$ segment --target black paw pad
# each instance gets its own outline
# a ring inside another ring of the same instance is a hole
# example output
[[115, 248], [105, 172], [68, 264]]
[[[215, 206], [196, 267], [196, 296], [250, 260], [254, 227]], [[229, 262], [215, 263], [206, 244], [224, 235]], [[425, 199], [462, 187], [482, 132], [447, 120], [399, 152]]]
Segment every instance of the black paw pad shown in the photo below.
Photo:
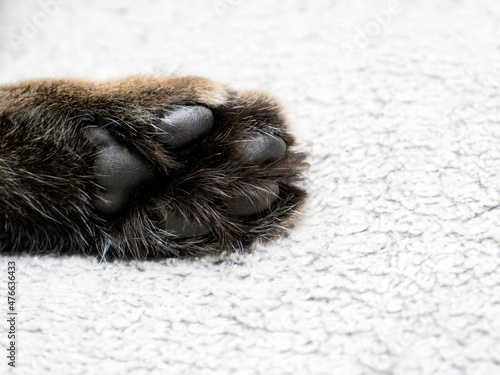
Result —
[[181, 216], [174, 213], [169, 213], [166, 219], [165, 223], [164, 228], [179, 238], [192, 238], [197, 237], [208, 234], [210, 230], [204, 226], [198, 223], [189, 221]]
[[125, 147], [116, 142], [106, 130], [101, 128], [89, 128], [87, 132], [89, 139], [101, 149], [96, 158], [95, 163], [95, 170], [97, 181], [104, 191], [95, 198], [94, 205], [98, 211], [109, 215], [118, 213], [124, 208], [132, 192], [142, 185], [154, 178], [155, 174], [151, 167], [132, 153]]
[[287, 149], [286, 144], [282, 138], [276, 136], [265, 134], [259, 134], [251, 138], [243, 141], [238, 144], [238, 149], [240, 154], [247, 163], [254, 163], [277, 160], [278, 159], [285, 155]]
[[175, 109], [163, 118], [157, 126], [161, 129], [160, 138], [164, 145], [168, 147], [181, 147], [186, 145], [199, 138], [210, 131], [214, 122], [214, 117], [211, 110], [202, 106], [187, 106]]
[[229, 207], [230, 211], [231, 211], [238, 216], [249, 216], [254, 215], [269, 209], [279, 196], [279, 187], [277, 183], [273, 183], [266, 189], [258, 190], [251, 195], [245, 195], [237, 198], [230, 202]]

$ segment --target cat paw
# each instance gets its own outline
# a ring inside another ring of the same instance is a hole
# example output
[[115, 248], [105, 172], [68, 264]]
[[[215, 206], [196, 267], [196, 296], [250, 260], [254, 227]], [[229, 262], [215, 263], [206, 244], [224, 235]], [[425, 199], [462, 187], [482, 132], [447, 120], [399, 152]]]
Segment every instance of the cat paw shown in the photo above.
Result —
[[[91, 145], [96, 151], [93, 161], [93, 170], [98, 188], [94, 193], [93, 205], [97, 214], [105, 219], [110, 226], [104, 230], [111, 235], [102, 247], [114, 253], [130, 251], [137, 257], [143, 258], [152, 255], [181, 255], [241, 249], [258, 238], [267, 238], [289, 225], [307, 195], [297, 184], [304, 166], [304, 154], [294, 151], [295, 141], [287, 129], [285, 118], [277, 101], [267, 93], [256, 91], [232, 92], [228, 90], [223, 101], [194, 98], [187, 103], [173, 103], [152, 115], [148, 114], [149, 126], [141, 126], [139, 134], [127, 137], [122, 132], [123, 127], [103, 116], [99, 124], [88, 126], [85, 131]], [[136, 124], [145, 122], [143, 117]]]

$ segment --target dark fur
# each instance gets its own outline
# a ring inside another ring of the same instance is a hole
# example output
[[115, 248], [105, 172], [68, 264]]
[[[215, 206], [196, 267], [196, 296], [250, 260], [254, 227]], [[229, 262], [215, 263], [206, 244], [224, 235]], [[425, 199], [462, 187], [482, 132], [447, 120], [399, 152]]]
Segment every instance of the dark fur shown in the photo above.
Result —
[[[142, 258], [238, 250], [258, 238], [267, 238], [289, 224], [305, 198], [305, 192], [294, 185], [303, 166], [304, 155], [293, 151], [294, 140], [288, 131], [282, 110], [276, 100], [267, 93], [255, 91], [236, 92], [207, 79], [196, 77], [167, 78], [133, 77], [128, 79], [95, 83], [76, 80], [38, 80], [0, 87], [0, 252], [19, 252], [100, 253], [103, 257], [116, 256]], [[95, 126], [106, 127], [113, 137], [156, 170], [162, 181], [136, 195], [123, 213], [108, 218], [96, 212], [92, 202], [99, 190], [94, 173], [94, 162], [99, 149], [85, 134], [85, 129]], [[212, 109], [215, 119], [214, 129], [207, 136], [188, 147], [174, 152], [162, 146], [154, 126], [158, 119], [177, 106], [200, 104]], [[266, 133], [281, 136], [289, 148], [283, 158], [264, 164], [246, 165], [234, 150], [235, 144], [257, 133]], [[271, 189], [277, 183], [280, 189], [279, 197], [268, 211], [249, 217], [236, 217], [227, 210], [227, 202], [239, 196], [255, 194], [256, 189]], [[180, 239], [160, 225], [167, 210], [209, 227], [212, 233], [196, 238]]]

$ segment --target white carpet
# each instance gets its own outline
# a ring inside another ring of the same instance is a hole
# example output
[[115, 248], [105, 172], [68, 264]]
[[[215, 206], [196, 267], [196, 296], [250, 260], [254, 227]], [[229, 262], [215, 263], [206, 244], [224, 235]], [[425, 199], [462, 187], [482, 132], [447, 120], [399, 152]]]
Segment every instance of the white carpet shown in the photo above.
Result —
[[[2, 256], [1, 295], [5, 295], [7, 261], [15, 260], [18, 272], [18, 366], [12, 374], [385, 374], [500, 374], [500, 2], [493, 0], [433, 1], [294, 1], [100, 1], [70, 2], [66, 0], [0, 0], [0, 83], [26, 78], [75, 76], [99, 79], [138, 73], [179, 73], [204, 75], [240, 88], [267, 88], [285, 100], [300, 138], [312, 141], [308, 182], [311, 197], [300, 224], [288, 236], [258, 247], [251, 253], [214, 259], [100, 263], [88, 258], [20, 257]], [[0, 373], [9, 368], [4, 354], [0, 355]], [[3, 348], [7, 341], [5, 331], [0, 339]], [[5, 298], [0, 311], [8, 311]]]

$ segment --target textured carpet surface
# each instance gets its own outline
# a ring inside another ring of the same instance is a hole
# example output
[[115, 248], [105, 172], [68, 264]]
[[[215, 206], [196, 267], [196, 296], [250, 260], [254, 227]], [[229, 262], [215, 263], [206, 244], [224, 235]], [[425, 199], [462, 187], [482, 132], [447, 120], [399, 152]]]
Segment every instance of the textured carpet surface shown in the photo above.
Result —
[[[101, 263], [94, 259], [74, 257], [1, 256], [0, 290], [5, 297], [7, 261], [16, 261], [18, 289], [18, 367], [11, 372], [2, 354], [0, 373], [27, 374], [227, 374], [500, 374], [500, 83], [500, 3], [496, 1], [311, 1], [134, 1], [0, 0], [0, 83], [28, 78], [77, 76], [100, 79], [139, 73], [204, 75], [240, 88], [266, 88], [284, 99], [299, 137], [312, 142], [307, 184], [311, 197], [298, 226], [287, 236], [257, 247], [250, 253], [212, 259]], [[2, 318], [2, 348], [6, 343], [6, 319]], [[2, 297], [1, 313], [6, 315], [7, 305]]]

